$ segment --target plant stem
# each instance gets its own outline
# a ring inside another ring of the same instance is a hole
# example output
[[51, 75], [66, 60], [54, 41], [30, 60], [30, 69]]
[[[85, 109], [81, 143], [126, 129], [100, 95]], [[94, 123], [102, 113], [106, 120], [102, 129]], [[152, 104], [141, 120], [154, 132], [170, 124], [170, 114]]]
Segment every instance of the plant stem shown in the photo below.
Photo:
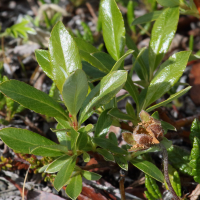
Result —
[[161, 150], [162, 150], [163, 158], [164, 174], [165, 180], [168, 186], [169, 190], [173, 196], [174, 200], [180, 200], [178, 196], [176, 194], [172, 186], [169, 178], [168, 169], [168, 153], [165, 147], [165, 146], [160, 143], [159, 145]]
[[121, 168], [120, 172], [120, 176], [119, 185], [121, 196], [121, 200], [126, 200], [125, 196], [124, 183], [124, 177], [125, 175], [123, 170]]

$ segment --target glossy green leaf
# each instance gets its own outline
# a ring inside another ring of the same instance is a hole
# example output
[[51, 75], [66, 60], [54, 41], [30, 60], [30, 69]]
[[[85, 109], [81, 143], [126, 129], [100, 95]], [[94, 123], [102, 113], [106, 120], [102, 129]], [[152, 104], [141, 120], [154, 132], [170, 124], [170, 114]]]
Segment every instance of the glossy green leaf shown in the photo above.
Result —
[[145, 14], [140, 17], [137, 18], [133, 21], [132, 25], [144, 24], [155, 20], [160, 16], [163, 11], [163, 10], [159, 11], [155, 11]]
[[158, 200], [152, 196], [152, 194], [148, 191], [144, 191], [145, 195], [148, 200]]
[[79, 51], [82, 58], [96, 68], [105, 73], [108, 73], [109, 72], [107, 68], [103, 65], [103, 63], [99, 61], [96, 57], [94, 57], [92, 53], [89, 53], [85, 51], [81, 50]]
[[110, 141], [110, 140], [102, 138], [94, 138], [93, 141], [95, 143], [99, 146], [110, 151], [114, 153], [122, 154], [126, 154], [128, 153], [124, 150], [115, 145], [111, 142]]
[[125, 157], [121, 155], [115, 155], [114, 157], [117, 164], [123, 169], [127, 171], [128, 171], [128, 165], [127, 161]]
[[97, 148], [96, 151], [103, 156], [105, 160], [110, 161], [114, 161], [114, 157], [110, 152], [105, 149], [103, 149]]
[[68, 148], [65, 146], [57, 144], [53, 145], [48, 145], [33, 147], [30, 148], [30, 153], [35, 155], [49, 157], [55, 157], [60, 156], [64, 154], [68, 153]]
[[134, 158], [134, 159], [130, 161], [133, 165], [142, 171], [146, 174], [150, 176], [158, 181], [162, 183], [164, 182], [164, 177], [160, 170], [152, 163], [146, 160], [141, 159], [137, 158]]
[[74, 200], [77, 199], [77, 198], [81, 192], [82, 190], [82, 178], [80, 174], [78, 175], [77, 175], [71, 178], [71, 179], [68, 185], [67, 186], [66, 190], [65, 190], [67, 195], [72, 199]]
[[88, 153], [84, 152], [83, 153], [83, 158], [84, 162], [89, 162], [90, 160], [90, 155]]
[[[87, 97], [83, 104], [82, 109], [81, 107], [79, 122], [81, 123], [85, 120], [92, 114], [94, 106], [96, 109], [102, 105], [104, 105], [110, 101], [117, 93], [123, 86], [125, 84], [127, 76], [127, 72], [123, 70], [119, 70], [110, 73], [103, 78], [100, 82], [90, 93]], [[87, 113], [87, 117], [85, 119], [84, 117]]]
[[56, 121], [63, 127], [61, 128], [70, 129], [71, 127], [68, 121], [62, 119], [57, 117], [55, 117]]
[[164, 0], [157, 0], [158, 3], [164, 7], [174, 7], [179, 6], [180, 2], [180, 0], [166, 0], [168, 1]]
[[28, 154], [30, 153], [30, 149], [31, 147], [35, 147], [39, 145], [55, 145], [56, 143], [38, 134], [25, 129], [13, 128], [5, 128], [0, 130], [0, 136], [4, 143], [11, 148], [16, 151], [18, 151], [22, 153], [26, 153]]
[[75, 37], [74, 40], [76, 43], [80, 51], [81, 50], [82, 50], [86, 52], [91, 53], [97, 52], [100, 50], [97, 49], [91, 44], [87, 42], [83, 39], [81, 38]]
[[53, 80], [52, 70], [50, 64], [49, 56], [49, 52], [46, 50], [37, 49], [35, 52], [36, 59], [39, 65], [48, 77], [52, 79]]
[[38, 173], [42, 173], [46, 170], [49, 165], [44, 165], [44, 166], [38, 169]]
[[99, 180], [101, 177], [102, 176], [98, 174], [93, 172], [83, 170], [81, 173], [82, 173], [83, 177], [87, 179], [88, 180]]
[[80, 134], [81, 133], [79, 133], [75, 130], [73, 129], [75, 128], [71, 128], [71, 149], [72, 149], [74, 153], [76, 153], [77, 145], [77, 141]]
[[134, 25], [132, 25], [132, 23], [135, 17], [134, 11], [135, 9], [135, 3], [131, 0], [129, 0], [127, 7], [127, 21], [130, 28], [135, 34], [136, 32], [136, 30]]
[[192, 175], [194, 176], [194, 180], [199, 183], [200, 183], [200, 152], [199, 154], [200, 150], [200, 139], [196, 137], [194, 137], [193, 147], [191, 151], [191, 158], [190, 165], [192, 168]]
[[29, 85], [19, 81], [15, 80], [9, 80], [11, 81], [2, 82], [4, 83], [0, 84], [0, 88], [1, 92], [5, 94], [8, 97], [12, 99], [20, 104], [25, 107], [38, 113], [54, 117], [58, 117], [66, 120], [67, 119], [66, 114], [63, 108], [54, 100], [45, 93], [34, 88]]
[[70, 157], [71, 156], [65, 155], [62, 156], [58, 158], [48, 165], [48, 166], [45, 171], [47, 173], [53, 173], [58, 172], [67, 161]]
[[[126, 108], [127, 114], [131, 116], [133, 120], [137, 122], [136, 117], [135, 111], [132, 105], [127, 101], [126, 106]], [[134, 125], [136, 125], [135, 123]]]
[[164, 131], [164, 134], [166, 134], [168, 130], [171, 130], [176, 131], [176, 128], [172, 125], [164, 121], [161, 121], [161, 125]]
[[70, 114], [75, 118], [85, 99], [88, 92], [88, 85], [87, 78], [83, 70], [79, 69], [77, 69], [74, 73], [70, 74], [66, 80], [63, 86], [62, 94], [64, 102]]
[[66, 184], [70, 177], [74, 169], [76, 162], [76, 156], [71, 156], [62, 167], [58, 173], [54, 180], [54, 186], [57, 191], [61, 190], [62, 187]]
[[150, 75], [152, 75], [154, 71], [158, 66], [162, 60], [165, 54], [168, 50], [173, 38], [176, 31], [179, 17], [179, 9], [180, 8], [177, 7], [173, 8], [169, 8], [163, 11], [160, 16], [156, 21], [153, 27], [150, 43], [149, 50], [149, 57], [150, 71]]
[[63, 85], [65, 81], [65, 80], [70, 74], [71, 73], [77, 69], [81, 69], [82, 67], [81, 63], [81, 59], [79, 55], [79, 51], [77, 46], [75, 42], [64, 26], [60, 20], [54, 27], [51, 33], [51, 36], [49, 42], [49, 46], [50, 62], [52, 70], [53, 78], [59, 90], [62, 92]]
[[184, 174], [191, 175], [192, 175], [192, 168], [189, 164], [190, 160], [190, 153], [184, 149], [177, 146], [172, 146], [167, 150], [168, 152], [168, 156], [169, 160], [173, 167], [177, 169]]
[[159, 71], [153, 79], [150, 84], [146, 95], [145, 104], [144, 108], [145, 108], [152, 103], [164, 95], [179, 79], [184, 71], [187, 64], [188, 59], [190, 54], [190, 52], [184, 51], [175, 54], [162, 64]]
[[115, 64], [111, 70], [110, 72], [118, 70], [125, 59], [126, 57], [134, 52], [134, 50], [129, 49]]
[[103, 36], [105, 43], [107, 49], [110, 55], [117, 61], [122, 56], [124, 51], [125, 37], [125, 31], [123, 18], [121, 13], [115, 1], [113, 0], [103, 0], [101, 6], [102, 22]]
[[152, 106], [145, 111], [149, 112], [159, 107], [167, 105], [167, 104], [183, 95], [188, 92], [191, 88], [191, 86], [188, 86], [188, 87], [172, 95], [166, 100], [159, 103], [153, 106]]
[[100, 61], [106, 68], [108, 72], [110, 71], [115, 64], [116, 62], [110, 55], [104, 52], [94, 52], [96, 53], [92, 53], [91, 55]]
[[129, 121], [133, 120], [132, 116], [128, 115], [129, 114], [124, 113], [120, 110], [118, 108], [114, 108], [112, 109], [107, 113], [110, 115], [116, 118], [123, 120], [131, 120]]
[[161, 199], [162, 197], [162, 195], [157, 184], [155, 180], [149, 176], [145, 174], [145, 186], [150, 194], [156, 199]]
[[[138, 56], [138, 55], [140, 52], [137, 47], [133, 40], [132, 39], [127, 33], [126, 36], [126, 44], [129, 49], [133, 49], [134, 50], [133, 55], [134, 56], [133, 63], [137, 58], [137, 61], [135, 65], [135, 69], [137, 73], [141, 80], [145, 80], [146, 73], [147, 71], [149, 74], [149, 66], [148, 53], [147, 49], [142, 52], [141, 51], [141, 56]], [[145, 73], [143, 73], [144, 71]]]
[[[66, 131], [58, 131], [57, 130], [56, 135], [60, 144], [66, 146], [67, 146], [68, 150], [71, 150], [71, 138], [67, 135]], [[65, 128], [60, 124], [58, 123], [57, 127], [55, 128], [60, 129]]]
[[[170, 165], [168, 165], [168, 172], [170, 181], [173, 188], [177, 195], [177, 196], [181, 197], [182, 196], [181, 189], [181, 183], [179, 175], [177, 171]], [[168, 186], [165, 181], [165, 185], [168, 190], [169, 190]]]
[[110, 142], [111, 142], [115, 145], [118, 146], [118, 140], [116, 134], [114, 132], [110, 132], [109, 134], [109, 138]]
[[125, 84], [125, 88], [129, 93], [134, 100], [137, 106], [139, 106], [139, 98], [138, 100], [139, 93], [137, 88], [133, 83], [133, 82], [130, 77], [131, 76], [127, 76], [127, 80]]
[[77, 142], [77, 149], [79, 150], [83, 150], [85, 146], [86, 146], [88, 141], [88, 137], [87, 132], [82, 132], [81, 134], [80, 132]]
[[193, 144], [194, 140], [194, 137], [198, 137], [196, 138], [200, 139], [200, 123], [198, 119], [194, 119], [193, 123], [192, 123], [190, 135], [189, 137], [192, 144]]
[[103, 72], [93, 66], [89, 63], [85, 61], [82, 61], [82, 67], [84, 72], [88, 75], [90, 79], [95, 79], [95, 78], [97, 79], [102, 78], [107, 74]]
[[140, 49], [139, 54], [138, 52], [137, 58], [136, 56], [134, 60], [133, 58], [133, 64], [132, 68], [130, 72], [130, 76], [131, 78], [133, 74], [133, 70], [135, 70], [138, 75], [139, 76], [141, 80], [148, 81], [149, 77], [149, 68], [148, 64], [149, 66], [148, 57], [148, 49], [146, 47], [142, 47], [144, 48]]

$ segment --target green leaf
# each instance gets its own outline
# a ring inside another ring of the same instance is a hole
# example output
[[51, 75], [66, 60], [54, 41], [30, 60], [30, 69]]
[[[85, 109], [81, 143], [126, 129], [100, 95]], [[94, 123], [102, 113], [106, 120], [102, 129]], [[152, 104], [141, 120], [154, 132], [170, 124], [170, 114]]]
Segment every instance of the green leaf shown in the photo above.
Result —
[[71, 149], [72, 149], [74, 153], [76, 153], [77, 147], [77, 141], [80, 133], [79, 133], [75, 130], [73, 129], [75, 128], [71, 128]]
[[[110, 101], [117, 93], [122, 88], [126, 81], [127, 76], [127, 72], [123, 70], [119, 70], [110, 73], [103, 78], [100, 82], [90, 93], [87, 97], [83, 104], [82, 109], [81, 107], [79, 122], [81, 123], [85, 120], [92, 114], [94, 106], [96, 109], [102, 105], [104, 105]], [[86, 118], [83, 117], [87, 114]]]
[[1, 84], [0, 85], [0, 89], [2, 93], [3, 93], [8, 97], [12, 99], [20, 104], [25, 107], [38, 113], [54, 117], [58, 117], [66, 120], [67, 118], [66, 114], [63, 108], [54, 100], [45, 93], [34, 88], [22, 82], [15, 80], [9, 80], [11, 81], [6, 81]]
[[179, 9], [180, 8], [177, 7], [173, 8], [169, 8], [163, 11], [159, 18], [156, 21], [153, 27], [150, 43], [149, 50], [149, 57], [150, 71], [150, 75], [152, 76], [154, 71], [158, 66], [162, 60], [165, 54], [168, 50], [173, 38], [176, 31], [179, 17]]
[[147, 191], [144, 191], [145, 195], [148, 200], [157, 200], [157, 199], [153, 197], [151, 193]]
[[56, 143], [36, 133], [29, 131], [25, 129], [13, 128], [5, 128], [0, 130], [0, 136], [4, 143], [11, 148], [16, 151], [18, 151], [22, 153], [25, 153], [30, 154], [30, 149], [31, 147], [35, 147], [39, 145], [55, 145]]
[[176, 131], [176, 128], [172, 125], [164, 121], [161, 121], [161, 125], [164, 131], [164, 134], [166, 134], [168, 130], [171, 130]]
[[77, 149], [79, 150], [83, 150], [85, 146], [86, 146], [88, 141], [88, 137], [87, 132], [82, 132], [81, 134], [80, 132], [77, 142]]
[[158, 72], [151, 82], [148, 88], [148, 90], [146, 96], [144, 107], [145, 108], [152, 103], [164, 95], [179, 79], [184, 71], [187, 64], [188, 59], [190, 54], [190, 52], [184, 51], [175, 54], [162, 64], [159, 71]]
[[49, 57], [52, 70], [53, 78], [60, 92], [62, 92], [63, 85], [65, 81], [65, 80], [71, 73], [77, 69], [81, 69], [82, 67], [81, 63], [81, 59], [79, 55], [79, 51], [77, 46], [75, 42], [64, 26], [60, 20], [54, 27], [51, 33], [51, 36], [49, 42], [49, 52], [50, 56]]
[[170, 97], [166, 100], [159, 103], [153, 106], [152, 106], [145, 111], [149, 112], [159, 107], [167, 105], [167, 104], [183, 95], [188, 92], [191, 88], [191, 86], [188, 86], [188, 87], [172, 95], [170, 95]]
[[[177, 171], [170, 165], [168, 165], [168, 172], [170, 181], [173, 188], [177, 195], [177, 196], [181, 197], [182, 196], [181, 191], [181, 183], [179, 175]], [[169, 190], [168, 186], [165, 181], [165, 185], [168, 190]]]
[[118, 70], [125, 59], [126, 57], [134, 52], [134, 50], [129, 49], [115, 64], [111, 70], [110, 72]]
[[62, 94], [64, 102], [70, 114], [75, 118], [85, 99], [88, 92], [88, 85], [87, 78], [83, 70], [79, 69], [77, 69], [74, 73], [70, 74], [66, 80], [63, 86], [63, 89]]
[[199, 140], [200, 138], [200, 123], [198, 119], [194, 119], [193, 123], [192, 123], [190, 135], [189, 137], [192, 144], [193, 144], [194, 140], [194, 139], [196, 136]]
[[82, 65], [84, 72], [88, 75], [90, 79], [95, 78], [97, 79], [102, 78], [107, 74], [103, 72], [93, 66], [89, 63], [85, 61], [82, 61]]
[[117, 164], [123, 169], [127, 171], [128, 171], [128, 165], [127, 161], [125, 157], [121, 155], [115, 155], [114, 157]]
[[136, 30], [134, 25], [132, 25], [132, 23], [135, 17], [134, 11], [135, 9], [135, 3], [131, 0], [129, 0], [127, 7], [127, 21], [130, 28], [135, 34], [136, 32]]
[[36, 155], [48, 157], [55, 157], [60, 156], [66, 153], [68, 153], [68, 148], [65, 146], [58, 144], [54, 144], [56, 145], [47, 145], [41, 146], [31, 147], [30, 149], [30, 153]]
[[160, 170], [153, 164], [150, 162], [149, 161], [137, 158], [134, 158], [134, 159], [130, 161], [133, 165], [142, 171], [146, 174], [150, 176], [158, 181], [162, 183], [164, 182], [164, 177]]
[[168, 156], [169, 160], [173, 167], [177, 169], [184, 174], [191, 175], [192, 175], [192, 168], [189, 164], [190, 160], [190, 153], [188, 152], [184, 149], [177, 146], [172, 146], [167, 150], [168, 152]]
[[42, 167], [38, 169], [38, 173], [42, 173], [46, 170], [49, 165], [48, 163], [47, 165], [45, 165]]
[[133, 57], [136, 59], [133, 59], [133, 64], [132, 68], [130, 72], [130, 77], [132, 77], [133, 73], [134, 68], [136, 72], [137, 73], [141, 80], [143, 80], [147, 82], [149, 78], [149, 69], [148, 64], [149, 66], [148, 55], [148, 49], [145, 48], [147, 47], [143, 47], [139, 52], [137, 56], [138, 57]]
[[105, 43], [107, 49], [110, 55], [117, 61], [122, 56], [124, 51], [125, 37], [125, 31], [123, 18], [121, 13], [115, 1], [113, 0], [103, 0], [101, 5], [102, 17], [102, 22], [103, 36]]
[[131, 76], [127, 76], [127, 80], [125, 84], [125, 88], [129, 93], [134, 100], [137, 106], [139, 106], [139, 98], [138, 100], [139, 93], [137, 88], [133, 83], [133, 82], [130, 77]]
[[110, 115], [118, 119], [125, 120], [131, 120], [129, 121], [133, 120], [132, 116], [128, 115], [129, 114], [124, 113], [120, 110], [118, 108], [114, 108], [112, 109], [107, 113]]
[[129, 116], [130, 115], [134, 121], [138, 121], [136, 119], [135, 111], [132, 105], [127, 101], [126, 106], [126, 110]]
[[54, 173], [58, 172], [67, 161], [70, 157], [71, 156], [65, 155], [62, 156], [58, 158], [48, 165], [48, 166], [45, 171], [47, 173]]
[[114, 161], [114, 157], [110, 152], [105, 149], [103, 149], [97, 148], [96, 151], [103, 156], [105, 160], [110, 161]]
[[109, 134], [109, 138], [110, 142], [111, 142], [115, 145], [118, 146], [118, 140], [115, 133], [114, 132], [110, 132]]
[[89, 162], [90, 160], [90, 155], [88, 153], [84, 152], [83, 153], [83, 158], [84, 162]]
[[199, 154], [200, 150], [200, 139], [196, 137], [194, 137], [193, 147], [191, 151], [191, 158], [190, 165], [192, 168], [192, 175], [194, 176], [194, 180], [199, 183], [200, 183], [200, 152]]
[[[57, 122], [61, 125], [63, 129], [65, 128], [66, 129], [70, 129], [71, 127], [68, 121], [64, 120], [60, 118], [57, 117], [55, 118]], [[58, 127], [58, 129], [59, 129], [59, 128]]]
[[164, 0], [157, 0], [158, 3], [164, 7], [175, 7], [180, 5], [180, 1], [179, 3], [180, 0], [166, 0], [168, 1]]
[[[66, 146], [67, 146], [68, 150], [71, 150], [71, 138], [67, 135], [66, 131], [56, 131], [56, 135], [60, 144]], [[58, 129], [60, 129], [64, 128], [59, 122], [56, 128]]]
[[102, 176], [98, 174], [93, 172], [83, 170], [81, 173], [82, 173], [83, 177], [87, 179], [88, 180], [99, 180], [101, 177]]
[[145, 14], [140, 17], [136, 18], [133, 22], [132, 25], [145, 24], [152, 21], [156, 20], [161, 14], [163, 11], [163, 10], [159, 11], [155, 11]]
[[52, 70], [50, 64], [49, 56], [49, 52], [46, 50], [37, 49], [35, 52], [36, 59], [39, 64], [39, 65], [43, 70], [47, 76], [53, 80]]
[[75, 37], [74, 40], [76, 43], [80, 51], [81, 50], [82, 50], [88, 53], [92, 53], [100, 51], [97, 49], [91, 44], [85, 41], [84, 39]]
[[122, 154], [126, 154], [128, 153], [124, 150], [115, 145], [107, 139], [101, 138], [93, 138], [93, 142], [97, 144], [99, 146], [110, 151], [114, 153]]
[[96, 53], [92, 53], [91, 55], [100, 61], [106, 68], [109, 73], [110, 71], [115, 64], [116, 62], [110, 55], [104, 52], [94, 52]]
[[77, 175], [71, 178], [71, 179], [65, 191], [66, 191], [66, 193], [70, 198], [74, 200], [78, 197], [82, 190], [82, 178], [80, 174], [78, 175]]
[[62, 167], [55, 178], [54, 182], [54, 186], [57, 191], [61, 190], [62, 187], [66, 184], [70, 177], [74, 169], [76, 162], [76, 158], [78, 157], [74, 156], [71, 156]]
[[88, 53], [88, 52], [81, 50], [79, 51], [82, 58], [96, 68], [105, 73], [107, 73], [110, 71], [103, 65], [104, 64], [100, 61], [95, 57], [94, 57], [92, 53]]
[[161, 199], [162, 197], [162, 195], [159, 189], [158, 185], [157, 185], [155, 180], [149, 176], [145, 174], [145, 186], [150, 194], [156, 199]]

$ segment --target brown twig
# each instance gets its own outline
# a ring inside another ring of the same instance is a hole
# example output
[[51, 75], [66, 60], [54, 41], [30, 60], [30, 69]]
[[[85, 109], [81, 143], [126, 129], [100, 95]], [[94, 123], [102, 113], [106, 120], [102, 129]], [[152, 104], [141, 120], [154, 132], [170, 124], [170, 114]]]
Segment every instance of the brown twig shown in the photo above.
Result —
[[123, 170], [121, 168], [120, 173], [119, 185], [121, 196], [121, 200], [126, 200], [125, 193], [124, 184], [125, 174]]
[[98, 19], [95, 13], [93, 8], [90, 3], [87, 2], [86, 5], [90, 13], [93, 18], [94, 23], [97, 23]]

